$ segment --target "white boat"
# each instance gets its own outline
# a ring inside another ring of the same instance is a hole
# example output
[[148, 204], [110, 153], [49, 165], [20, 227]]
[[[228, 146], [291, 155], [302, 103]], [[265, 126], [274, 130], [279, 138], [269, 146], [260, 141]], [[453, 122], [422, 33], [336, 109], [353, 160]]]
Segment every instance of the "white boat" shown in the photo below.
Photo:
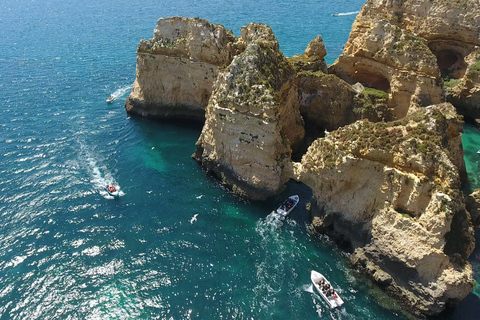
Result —
[[332, 310], [334, 308], [341, 307], [344, 303], [344, 302], [333, 288], [330, 283], [323, 275], [313, 269], [311, 272], [311, 280], [313, 285], [316, 289], [319, 294]]
[[119, 191], [117, 187], [116, 189], [113, 185], [111, 186], [107, 185], [104, 189], [106, 190], [108, 194], [114, 197], [119, 197]]
[[284, 218], [295, 208], [299, 201], [299, 196], [297, 195], [293, 195], [286, 199], [279, 207], [276, 211], [276, 213], [280, 215], [283, 219]]
[[108, 99], [105, 101], [108, 103], [112, 102], [115, 98], [113, 95], [110, 95]]

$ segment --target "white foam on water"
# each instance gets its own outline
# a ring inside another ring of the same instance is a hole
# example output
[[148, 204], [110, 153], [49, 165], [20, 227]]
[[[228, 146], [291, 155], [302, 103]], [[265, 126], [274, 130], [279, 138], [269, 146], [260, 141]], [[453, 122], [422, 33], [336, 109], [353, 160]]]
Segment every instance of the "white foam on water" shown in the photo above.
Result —
[[111, 92], [111, 96], [115, 99], [119, 98], [125, 95], [128, 91], [132, 89], [132, 85], [130, 85], [123, 87], [119, 88], [112, 93]]
[[301, 288], [301, 290], [309, 293], [314, 293], [313, 286], [312, 284], [305, 284], [307, 285], [303, 285]]
[[93, 153], [86, 147], [81, 143], [81, 152], [80, 156], [83, 161], [86, 165], [87, 170], [90, 175], [90, 181], [93, 185], [94, 189], [99, 191], [100, 195], [107, 199], [115, 199], [104, 189], [108, 185], [114, 185], [119, 192], [119, 196], [123, 196], [124, 194], [119, 185], [115, 179], [112, 174], [105, 165], [100, 166], [96, 159], [99, 157], [95, 157]]
[[337, 16], [341, 16], [352, 15], [357, 14], [360, 12], [358, 11], [354, 11], [352, 12], [336, 13], [333, 15]]

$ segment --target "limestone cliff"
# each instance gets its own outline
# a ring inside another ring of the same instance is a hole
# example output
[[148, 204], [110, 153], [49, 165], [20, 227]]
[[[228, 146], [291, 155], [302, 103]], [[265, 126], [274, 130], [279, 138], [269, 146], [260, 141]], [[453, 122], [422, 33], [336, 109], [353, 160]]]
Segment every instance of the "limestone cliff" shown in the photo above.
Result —
[[[444, 103], [442, 72], [446, 66], [450, 75], [462, 75], [448, 93], [465, 101], [477, 93], [477, 57], [474, 50], [464, 60], [458, 59], [452, 65], [445, 63], [452, 49], [442, 49], [449, 38], [441, 38], [439, 33], [454, 37], [445, 24], [434, 38], [427, 37], [434, 20], [428, 22], [427, 13], [433, 10], [441, 19], [446, 1], [407, 1], [369, 0], [358, 16], [342, 56], [327, 70], [324, 58], [326, 51], [320, 36], [311, 41], [304, 55], [285, 58], [270, 27], [256, 22], [243, 27], [239, 39], [223, 27], [200, 19], [175, 18], [159, 19], [152, 40], [140, 42], [137, 53], [137, 77], [126, 105], [127, 112], [148, 117], [180, 117], [206, 120], [193, 157], [209, 172], [219, 177], [225, 185], [246, 198], [261, 200], [279, 193], [288, 179], [293, 178], [311, 187], [313, 192], [313, 225], [320, 231], [343, 235], [354, 246], [354, 261], [399, 297], [417, 313], [438, 314], [447, 304], [459, 302], [473, 287], [472, 271], [467, 259], [473, 248], [471, 219], [461, 192], [461, 182], [466, 175], [461, 142], [462, 122], [450, 103]], [[308, 151], [297, 164], [291, 156], [301, 154], [311, 142]], [[469, 198], [469, 208], [477, 207], [479, 195]], [[467, 31], [458, 41], [467, 43], [473, 36]], [[463, 17], [459, 21], [465, 25], [476, 19]], [[424, 11], [425, 24], [414, 15]], [[462, 60], [468, 66], [462, 74]]]
[[401, 118], [407, 115], [409, 108], [413, 105], [427, 105], [444, 101], [440, 72], [437, 66], [435, 57], [428, 47], [426, 41], [409, 31], [400, 28], [387, 20], [379, 20], [376, 16], [371, 18], [367, 2], [362, 10], [352, 28], [349, 40], [345, 46], [343, 53], [329, 69], [329, 72], [335, 74], [350, 83], [360, 82], [366, 86], [375, 88], [389, 93], [388, 105], [393, 111], [394, 116]]
[[[402, 117], [407, 114], [411, 105], [425, 105], [443, 101], [442, 92], [442, 82], [439, 76], [439, 71], [445, 80], [463, 79], [469, 66], [476, 63], [468, 58], [480, 43], [480, 32], [478, 28], [480, 21], [480, 1], [421, 0], [369, 0], [364, 6], [353, 25], [349, 40], [345, 46], [343, 53], [331, 68], [331, 72], [335, 73], [348, 81], [358, 81], [370, 86], [387, 91], [390, 95], [389, 105], [397, 110], [397, 116]], [[448, 100], [455, 104], [461, 113], [477, 118], [480, 113], [475, 106], [478, 99], [476, 86], [477, 80], [473, 80], [469, 87], [459, 88], [452, 96], [448, 95]]]
[[454, 156], [461, 148], [460, 134], [462, 130], [462, 122], [451, 105], [444, 104], [421, 109], [400, 121], [372, 123], [367, 120], [362, 120], [329, 133], [325, 138], [316, 140], [302, 159], [294, 168], [296, 178], [312, 188], [315, 199], [313, 225], [324, 232], [331, 229], [347, 238], [355, 248], [354, 261], [365, 268], [373, 277], [406, 302], [414, 311], [425, 314], [435, 314], [441, 312], [449, 302], [457, 302], [464, 298], [473, 288], [472, 270], [467, 259], [474, 247], [473, 231], [469, 214], [465, 209], [458, 168], [464, 160]]
[[219, 68], [229, 64], [238, 49], [234, 43], [236, 39], [232, 32], [227, 30], [222, 25], [215, 25], [205, 20], [194, 18], [171, 17], [173, 18], [160, 18], [154, 31], [154, 38], [148, 41], [142, 40], [138, 45], [136, 79], [132, 87], [132, 91], [126, 102], [126, 111], [140, 116], [166, 118], [173, 117], [199, 119], [203, 120], [205, 109], [212, 91], [213, 84], [216, 79]]
[[471, 119], [475, 119], [478, 123], [480, 116], [480, 49], [478, 47], [464, 59], [468, 66], [462, 78], [451, 78], [445, 81], [445, 86], [448, 100], [457, 107], [462, 114]]
[[299, 112], [297, 89], [294, 84], [294, 70], [280, 51], [278, 43], [269, 27], [262, 24], [251, 24], [241, 29], [241, 39], [247, 48], [235, 57], [230, 65], [219, 74], [206, 110], [206, 121], [197, 145], [197, 150], [194, 156], [206, 169], [220, 177], [222, 181], [237, 193], [252, 199], [264, 199], [279, 192], [288, 178], [285, 173], [291, 165], [291, 152], [300, 142], [304, 134], [303, 122]]

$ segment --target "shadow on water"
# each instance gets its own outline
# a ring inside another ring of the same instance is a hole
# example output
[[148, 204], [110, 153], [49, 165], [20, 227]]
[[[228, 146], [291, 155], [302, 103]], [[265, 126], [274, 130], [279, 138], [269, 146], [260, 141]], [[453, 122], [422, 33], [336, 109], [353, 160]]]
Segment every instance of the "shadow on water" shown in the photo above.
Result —
[[290, 196], [295, 195], [299, 195], [299, 203], [295, 209], [289, 214], [289, 218], [294, 220], [300, 223], [310, 223], [311, 221], [310, 213], [307, 209], [307, 204], [311, 201], [313, 194], [312, 189], [303, 183], [290, 179], [285, 185], [285, 189], [277, 196], [272, 199], [268, 199], [268, 202], [275, 204], [271, 210], [274, 210], [278, 208], [278, 206]]

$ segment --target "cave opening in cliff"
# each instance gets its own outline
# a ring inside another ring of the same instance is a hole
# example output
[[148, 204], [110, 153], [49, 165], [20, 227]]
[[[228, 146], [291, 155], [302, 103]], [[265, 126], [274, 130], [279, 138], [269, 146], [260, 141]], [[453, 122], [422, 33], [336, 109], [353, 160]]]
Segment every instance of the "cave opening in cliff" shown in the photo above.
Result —
[[370, 72], [362, 71], [358, 70], [360, 71], [356, 71], [353, 77], [353, 81], [355, 82], [359, 82], [364, 86], [373, 88], [389, 93], [390, 91], [390, 83], [388, 79], [383, 76], [382, 75]]
[[323, 126], [319, 126], [318, 122], [314, 119], [310, 119], [309, 117], [304, 114], [302, 114], [304, 121], [305, 135], [303, 140], [292, 152], [292, 161], [300, 162], [303, 155], [307, 152], [308, 148], [316, 139], [325, 137], [325, 129]]
[[432, 49], [432, 51], [436, 57], [438, 66], [444, 79], [458, 79], [462, 78], [465, 74], [467, 68], [467, 64], [465, 63], [464, 58], [462, 54], [454, 50], [448, 49], [444, 49], [436, 50]]

